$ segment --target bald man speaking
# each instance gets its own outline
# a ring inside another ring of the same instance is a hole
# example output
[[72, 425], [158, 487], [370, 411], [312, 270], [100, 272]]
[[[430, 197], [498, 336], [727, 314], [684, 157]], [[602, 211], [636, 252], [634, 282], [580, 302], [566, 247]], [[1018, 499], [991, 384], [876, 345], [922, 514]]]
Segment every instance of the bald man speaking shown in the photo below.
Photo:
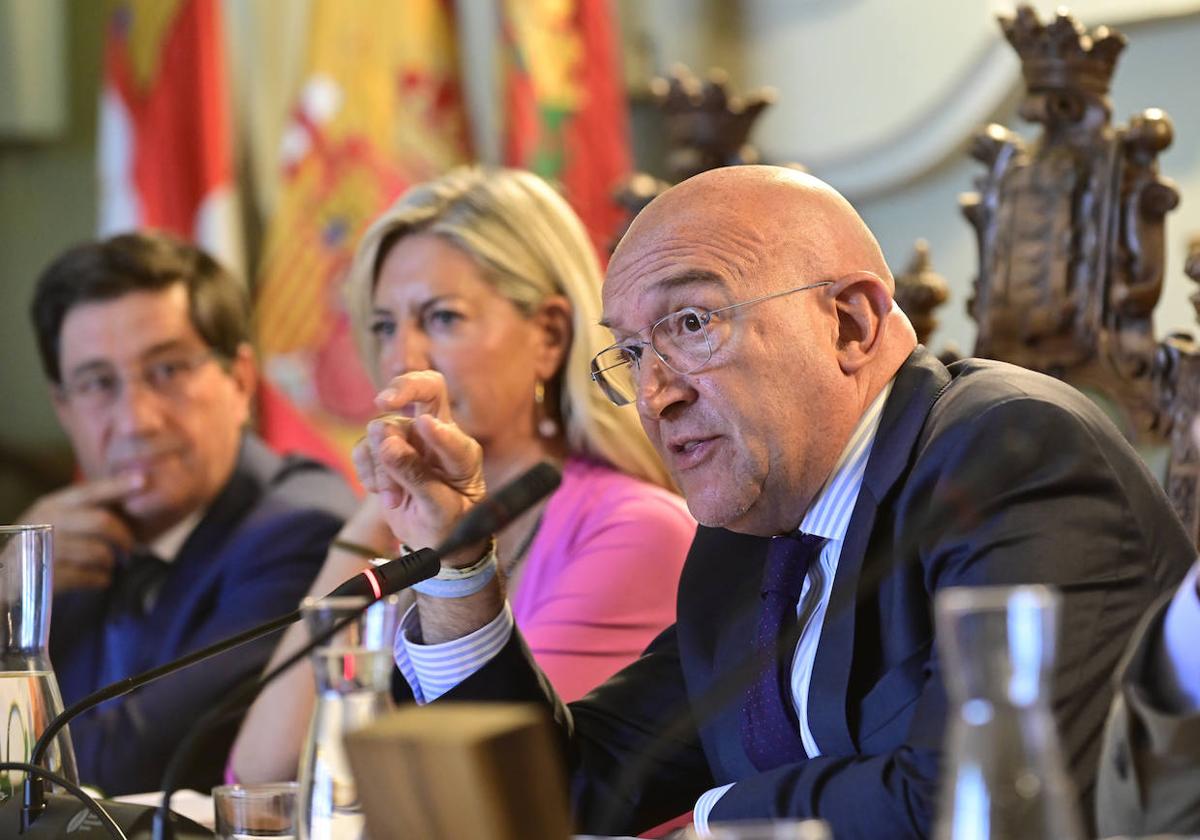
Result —
[[[561, 705], [535, 670], [483, 545], [444, 562], [472, 579], [423, 595], [406, 618], [396, 660], [422, 703], [440, 698], [529, 700], [546, 704], [560, 727], [579, 829], [637, 832], [691, 808], [702, 833], [710, 821], [817, 816], [830, 822], [835, 837], [924, 837], [932, 825], [947, 704], [934, 638], [932, 598], [943, 587], [1045, 583], [1063, 592], [1063, 614], [1053, 700], [1069, 771], [1085, 800], [1092, 792], [1113, 667], [1140, 614], [1187, 570], [1195, 551], [1158, 485], [1108, 420], [1086, 398], [1057, 381], [1000, 363], [970, 359], [945, 368], [921, 346], [893, 298], [894, 283], [873, 235], [846, 200], [815, 178], [774, 167], [746, 166], [708, 171], [668, 191], [640, 213], [612, 258], [603, 290], [604, 320], [616, 342], [592, 362], [593, 377], [606, 398], [635, 410], [701, 524], [680, 583], [676, 623], [639, 660], [580, 702]], [[477, 448], [451, 424], [427, 417], [405, 427], [374, 425], [355, 455], [365, 486], [389, 500], [391, 525], [412, 544], [438, 544], [482, 482]], [[423, 383], [395, 384], [394, 409], [423, 402]]]

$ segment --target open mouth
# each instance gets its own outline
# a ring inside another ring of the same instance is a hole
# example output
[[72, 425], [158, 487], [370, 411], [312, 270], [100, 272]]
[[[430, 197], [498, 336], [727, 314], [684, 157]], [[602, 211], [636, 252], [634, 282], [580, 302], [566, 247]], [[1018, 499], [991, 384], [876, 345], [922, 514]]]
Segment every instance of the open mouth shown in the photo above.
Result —
[[718, 437], [697, 437], [678, 439], [668, 444], [668, 450], [671, 454], [674, 465], [679, 469], [688, 469], [697, 465], [711, 454], [717, 443]]

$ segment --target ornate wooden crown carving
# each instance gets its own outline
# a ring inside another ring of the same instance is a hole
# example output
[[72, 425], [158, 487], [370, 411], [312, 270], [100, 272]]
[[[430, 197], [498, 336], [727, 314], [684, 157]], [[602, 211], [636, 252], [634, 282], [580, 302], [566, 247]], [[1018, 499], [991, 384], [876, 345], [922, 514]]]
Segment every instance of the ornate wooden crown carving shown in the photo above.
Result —
[[[663, 117], [668, 146], [665, 161], [669, 182], [643, 172], [635, 173], [621, 185], [616, 194], [616, 201], [629, 212], [625, 223], [612, 240], [610, 251], [616, 246], [634, 216], [656, 197], [672, 185], [707, 170], [724, 166], [760, 162], [759, 152], [748, 139], [758, 118], [775, 100], [775, 90], [764, 88], [740, 96], [732, 92], [727, 74], [721, 69], [711, 69], [707, 79], [701, 80], [686, 67], [677, 64], [666, 78], [658, 77], [651, 81], [650, 88], [656, 106]], [[799, 168], [798, 164], [785, 164]]]
[[949, 293], [948, 285], [945, 279], [933, 269], [929, 244], [925, 239], [918, 239], [914, 245], [914, 252], [908, 267], [895, 277], [895, 300], [911, 321], [920, 343], [928, 345], [930, 337], [939, 323], [934, 311], [947, 300]]
[[775, 100], [775, 90], [766, 88], [740, 96], [731, 91], [727, 73], [715, 68], [703, 82], [684, 66], [675, 66], [667, 78], [654, 78], [650, 87], [659, 108], [664, 116], [669, 145], [667, 161], [670, 178], [676, 183], [704, 171], [722, 166], [759, 162], [758, 150], [747, 141], [757, 119]]
[[1035, 11], [1030, 6], [1020, 6], [1012, 18], [1000, 17], [1002, 31], [1021, 59], [1024, 78], [1029, 89], [1061, 88], [1080, 89], [1101, 96], [1107, 94], [1116, 63], [1127, 42], [1123, 34], [1102, 26], [1089, 33], [1077, 20], [1064, 10], [1060, 10], [1054, 20], [1046, 24], [1041, 23]]

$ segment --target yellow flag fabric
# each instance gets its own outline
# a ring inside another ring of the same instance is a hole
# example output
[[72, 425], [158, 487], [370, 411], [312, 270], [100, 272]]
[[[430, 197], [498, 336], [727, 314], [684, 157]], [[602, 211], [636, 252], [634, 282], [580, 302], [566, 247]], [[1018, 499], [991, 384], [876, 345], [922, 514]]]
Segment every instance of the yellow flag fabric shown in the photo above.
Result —
[[408, 0], [386, 3], [313, 0], [306, 76], [282, 143], [283, 183], [268, 229], [256, 290], [257, 338], [269, 387], [259, 412], [264, 435], [278, 447], [292, 439], [296, 448], [326, 455], [305, 436], [292, 405], [346, 463], [349, 450], [371, 412], [373, 392], [357, 354], [343, 302], [342, 285], [357, 242], [373, 218], [411, 184], [425, 180], [469, 159], [466, 120], [460, 85], [452, 3], [447, 0]]

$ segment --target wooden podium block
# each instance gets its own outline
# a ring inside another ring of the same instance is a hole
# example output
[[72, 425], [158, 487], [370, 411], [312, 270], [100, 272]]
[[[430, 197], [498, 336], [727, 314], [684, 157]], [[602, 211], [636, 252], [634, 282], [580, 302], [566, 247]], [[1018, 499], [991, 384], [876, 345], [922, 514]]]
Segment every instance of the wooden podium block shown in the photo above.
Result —
[[534, 705], [447, 703], [401, 709], [346, 737], [345, 744], [372, 839], [410, 838], [422, 840], [566, 840], [571, 832], [562, 763], [543, 712]]

